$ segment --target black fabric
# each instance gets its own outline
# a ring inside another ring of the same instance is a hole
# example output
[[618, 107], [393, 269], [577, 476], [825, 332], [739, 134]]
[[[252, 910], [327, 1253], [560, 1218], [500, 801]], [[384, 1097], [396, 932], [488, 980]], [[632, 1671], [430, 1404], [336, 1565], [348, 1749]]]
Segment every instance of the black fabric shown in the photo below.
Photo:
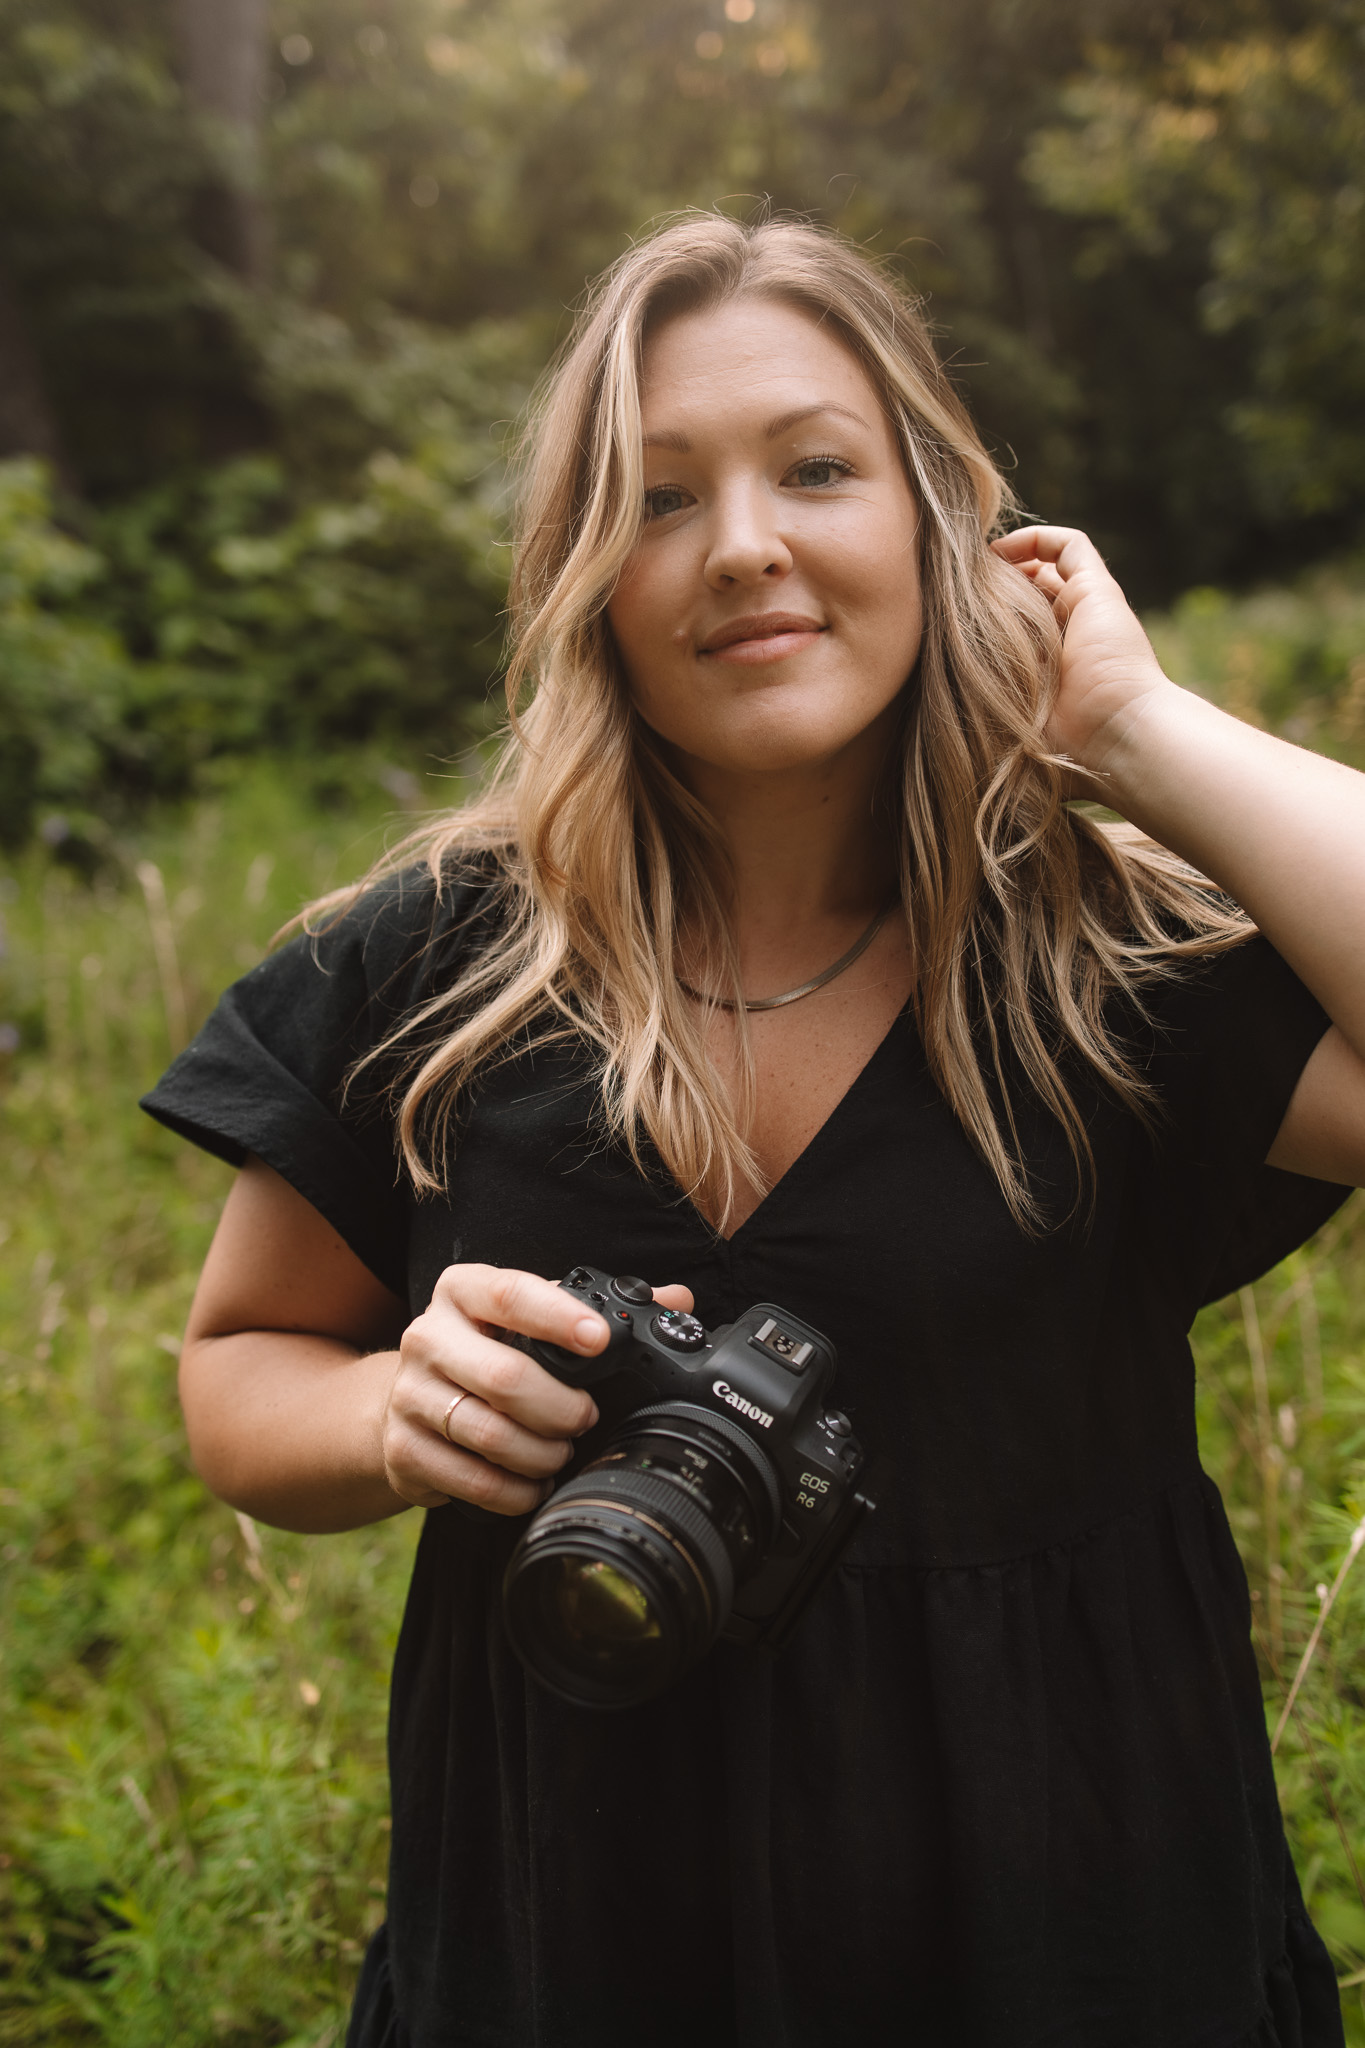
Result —
[[345, 2048], [405, 2048], [406, 2037], [395, 2007], [388, 1955], [388, 1929], [382, 1925], [368, 1945], [363, 1961], [347, 2032]]
[[[393, 1847], [388, 1928], [368, 1960], [349, 2048], [696, 2048], [859, 2048], [888, 2034], [941, 2048], [1337, 2048], [1342, 2039], [1332, 1968], [1303, 1910], [1284, 1844], [1253, 1656], [1245, 1580], [1217, 1493], [1198, 1465], [1188, 1327], [1199, 1305], [1275, 1262], [1338, 1206], [1344, 1191], [1266, 1169], [1262, 1162], [1325, 1015], [1267, 943], [1257, 938], [1155, 994], [1155, 1027], [1131, 1031], [1168, 1112], [1154, 1136], [1093, 1089], [1086, 1101], [1098, 1183], [1093, 1215], [1036, 1238], [1022, 1235], [932, 1083], [906, 1013], [807, 1149], [731, 1241], [719, 1241], [659, 1167], [644, 1175], [602, 1138], [590, 1058], [570, 1044], [512, 1058], [487, 1072], [463, 1118], [444, 1199], [416, 1202], [396, 1167], [378, 1078], [340, 1094], [347, 1066], [489, 932], [486, 878], [473, 874], [438, 906], [422, 881], [388, 886], [321, 940], [295, 942], [238, 984], [146, 1102], [153, 1115], [231, 1160], [255, 1151], [298, 1187], [415, 1314], [453, 1256], [560, 1274], [579, 1259], [690, 1285], [711, 1324], [763, 1299], [785, 1303], [832, 1335], [841, 1353], [837, 1398], [882, 1464], [879, 1509], [777, 1660], [722, 1646], [667, 1697], [619, 1716], [563, 1705], [527, 1680], [502, 1639], [496, 1591], [519, 1525], [444, 1509], [426, 1516], [396, 1662], [392, 1698]], [[1023, 1108], [1029, 1160], [1064, 1205], [1072, 1173], [1056, 1127]]]

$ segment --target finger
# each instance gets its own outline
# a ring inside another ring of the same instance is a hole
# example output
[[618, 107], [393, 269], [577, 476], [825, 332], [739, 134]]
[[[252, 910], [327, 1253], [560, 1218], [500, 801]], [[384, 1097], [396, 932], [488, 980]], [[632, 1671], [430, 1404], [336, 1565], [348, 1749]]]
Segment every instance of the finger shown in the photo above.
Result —
[[471, 1451], [491, 1464], [526, 1477], [542, 1480], [561, 1470], [572, 1456], [573, 1444], [565, 1438], [548, 1438], [525, 1428], [472, 1394], [458, 1396], [453, 1407], [448, 1403], [438, 1413], [434, 1402], [428, 1419], [435, 1434], [456, 1447]]
[[1079, 530], [1058, 526], [1033, 525], [999, 538], [991, 543], [992, 551], [1019, 567], [1032, 560], [1053, 562], [1060, 565], [1064, 574], [1079, 566], [1082, 556], [1098, 556], [1087, 536]]
[[653, 1290], [655, 1301], [662, 1306], [692, 1314], [694, 1308], [694, 1298], [691, 1290], [681, 1284], [671, 1284]]
[[608, 1340], [606, 1321], [557, 1284], [519, 1270], [471, 1264], [448, 1267], [437, 1284], [437, 1294], [445, 1294], [471, 1320], [540, 1339], [586, 1356], [597, 1355]]
[[1050, 563], [1045, 562], [1030, 565], [1031, 579], [1036, 587], [1051, 601], [1064, 600], [1067, 586], [1055, 566]]
[[456, 1498], [498, 1514], [519, 1515], [529, 1513], [548, 1495], [549, 1481], [511, 1472], [441, 1438], [425, 1425], [395, 1416], [385, 1439], [386, 1480], [395, 1493], [416, 1505], [431, 1506]]
[[437, 1383], [429, 1399], [404, 1386], [400, 1396], [408, 1413], [418, 1412], [425, 1418], [442, 1388], [441, 1411], [457, 1389], [467, 1391], [528, 1429], [547, 1438], [573, 1438], [591, 1426], [598, 1416], [596, 1406], [588, 1392], [563, 1384], [528, 1355], [484, 1333], [449, 1303], [436, 1304], [409, 1326], [400, 1344], [404, 1363]]

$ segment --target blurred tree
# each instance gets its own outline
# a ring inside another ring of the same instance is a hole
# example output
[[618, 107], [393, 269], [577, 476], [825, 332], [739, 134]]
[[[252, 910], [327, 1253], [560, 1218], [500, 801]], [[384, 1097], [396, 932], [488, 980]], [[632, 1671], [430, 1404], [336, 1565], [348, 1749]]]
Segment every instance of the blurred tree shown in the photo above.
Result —
[[[1150, 601], [1197, 582], [1253, 573], [1288, 549], [1321, 551], [1322, 534], [1250, 489], [1247, 452], [1229, 407], [1254, 387], [1251, 335], [1241, 325], [1211, 326], [1202, 296], [1209, 279], [1209, 242], [1181, 227], [1157, 247], [1109, 232], [1110, 261], [1096, 264], [1094, 223], [1082, 217], [1095, 166], [1079, 166], [1065, 196], [1037, 176], [1038, 136], [1051, 133], [1079, 98], [1120, 76], [1134, 93], [1164, 72], [1168, 53], [1215, 31], [1225, 42], [1290, 35], [1309, 13], [1331, 11], [1337, 0], [975, 0], [906, 9], [893, 0], [853, 0], [854, 13], [821, 0], [825, 58], [814, 160], [829, 190], [845, 174], [843, 226], [894, 250], [925, 289], [978, 415], [1000, 452], [1015, 454], [1020, 495], [1040, 515], [1091, 527], [1138, 597]], [[807, 204], [820, 181], [808, 178]]]
[[200, 236], [207, 250], [234, 270], [258, 282], [265, 277], [268, 241], [267, 218], [262, 188], [261, 141], [269, 69], [267, 0], [175, 0], [174, 19], [179, 67], [189, 105], [199, 117], [207, 156], [215, 165], [218, 177], [204, 185], [198, 210]]
[[[664, 0], [646, 9], [609, 0], [294, 0], [277, 10], [284, 84], [272, 126], [272, 181], [284, 287], [356, 319], [378, 299], [414, 317], [457, 326], [491, 312], [537, 318], [543, 335], [592, 273], [648, 220], [681, 203], [750, 207], [762, 198], [825, 218], [890, 255], [928, 297], [956, 371], [1030, 508], [1092, 527], [1141, 599], [1320, 551], [1325, 539], [1305, 497], [1262, 489], [1250, 447], [1264, 376], [1251, 330], [1261, 314], [1210, 317], [1211, 241], [1224, 199], [1215, 191], [1204, 226], [1173, 216], [1162, 244], [1108, 230], [1108, 259], [1097, 262], [1095, 226], [1073, 202], [1096, 183], [1082, 166], [1068, 195], [1039, 176], [1039, 138], [1074, 120], [1077, 97], [1120, 80], [1140, 96], [1170, 68], [1170, 55], [1216, 32], [1230, 51], [1283, 45], [1339, 0], [940, 0], [910, 9], [893, 0]], [[1358, 519], [1365, 491], [1348, 481], [1340, 513]]]
[[0, 263], [0, 459], [16, 455], [36, 455], [46, 458], [56, 471], [65, 472], [67, 467], [57, 424], [50, 405], [24, 312], [7, 267]]
[[[462, 0], [269, 0], [186, 0], [0, 0], [0, 266], [11, 281], [0, 320], [0, 446], [60, 449], [97, 501], [121, 500], [205, 463], [267, 449], [284, 459], [283, 521], [314, 496], [333, 501], [382, 449], [407, 459], [416, 415], [378, 414], [367, 393], [395, 351], [411, 365], [416, 334], [516, 322], [515, 373], [486, 416], [507, 418], [585, 281], [651, 219], [679, 204], [776, 205], [815, 213], [888, 254], [927, 296], [947, 353], [1030, 509], [1091, 525], [1141, 598], [1260, 569], [1348, 533], [1365, 505], [1357, 330], [1364, 272], [1359, 249], [1360, 0], [872, 0]], [[328, 333], [315, 365], [299, 337]]]
[[250, 365], [234, 330], [214, 301], [214, 273], [196, 241], [196, 199], [217, 171], [183, 105], [172, 62], [170, 22], [159, 0], [0, 0], [0, 262], [12, 280], [72, 470], [95, 496], [128, 490], [174, 467], [259, 441], [269, 429], [250, 385]]
[[1357, 0], [1313, 0], [1285, 22], [1257, 21], [1238, 37], [1210, 33], [1166, 43], [1155, 64], [1136, 66], [1127, 52], [1109, 46], [1096, 50], [1088, 75], [1067, 88], [1059, 120], [1034, 138], [1027, 168], [1044, 202], [1087, 223], [1079, 260], [1086, 275], [1104, 281], [1138, 267], [1158, 276], [1182, 261], [1195, 279], [1198, 316], [1213, 345], [1244, 365], [1244, 373], [1214, 404], [1219, 427], [1237, 442], [1259, 517], [1271, 526], [1303, 521], [1319, 543], [1340, 537], [1343, 519], [1359, 519], [1365, 462], [1365, 8]]

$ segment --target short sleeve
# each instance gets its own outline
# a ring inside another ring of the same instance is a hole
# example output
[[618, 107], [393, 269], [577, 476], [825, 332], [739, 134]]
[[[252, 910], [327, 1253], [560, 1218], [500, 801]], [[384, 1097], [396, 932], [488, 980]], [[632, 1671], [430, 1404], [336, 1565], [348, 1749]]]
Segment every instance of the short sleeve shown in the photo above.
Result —
[[438, 892], [426, 871], [394, 877], [361, 898], [345, 916], [319, 933], [297, 937], [228, 989], [196, 1037], [141, 1103], [163, 1125], [235, 1166], [254, 1153], [317, 1208], [376, 1277], [399, 1296], [405, 1295], [408, 1210], [383, 1088], [374, 1082], [347, 1087], [349, 1072], [434, 985], [446, 985], [489, 932], [490, 891], [486, 874], [463, 878]]
[[1303, 1069], [1330, 1023], [1325, 1011], [1270, 943], [1258, 933], [1241, 945], [1195, 963], [1150, 1000], [1156, 1034], [1148, 1072], [1169, 1115], [1171, 1135], [1192, 1158], [1206, 1165], [1260, 1166], [1271, 1147]]
[[1306, 1063], [1330, 1024], [1326, 1012], [1270, 943], [1258, 934], [1233, 949], [1209, 956], [1148, 997], [1153, 1029], [1146, 1072], [1162, 1104], [1157, 1145], [1190, 1207], [1191, 1237], [1185, 1249], [1198, 1261], [1197, 1293], [1203, 1301], [1215, 1300], [1266, 1271], [1313, 1233], [1338, 1208], [1350, 1190], [1269, 1167], [1264, 1164]]

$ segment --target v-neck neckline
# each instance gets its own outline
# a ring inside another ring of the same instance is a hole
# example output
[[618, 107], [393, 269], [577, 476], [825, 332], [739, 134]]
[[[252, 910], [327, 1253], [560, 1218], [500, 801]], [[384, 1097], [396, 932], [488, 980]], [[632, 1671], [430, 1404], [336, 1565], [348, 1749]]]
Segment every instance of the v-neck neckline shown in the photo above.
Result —
[[728, 1234], [717, 1229], [703, 1213], [660, 1160], [660, 1167], [670, 1185], [712, 1243], [733, 1249], [750, 1229], [766, 1218], [780, 1196], [790, 1192], [792, 1183], [799, 1178], [801, 1170], [840, 1118], [842, 1113], [908, 1021], [913, 1025], [911, 997], [904, 1004], [820, 1124], [777, 1179], [771, 1184], [753, 1210]]

